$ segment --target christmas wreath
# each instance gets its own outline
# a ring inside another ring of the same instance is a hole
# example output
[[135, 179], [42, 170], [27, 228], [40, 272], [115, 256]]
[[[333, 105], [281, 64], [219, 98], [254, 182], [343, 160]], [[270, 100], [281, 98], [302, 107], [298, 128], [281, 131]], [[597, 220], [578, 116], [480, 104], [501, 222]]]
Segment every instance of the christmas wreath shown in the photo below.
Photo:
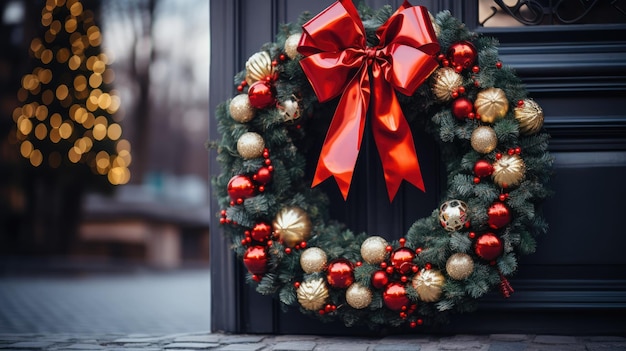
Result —
[[[220, 224], [249, 273], [249, 281], [262, 294], [276, 295], [284, 306], [298, 306], [302, 312], [327, 320], [340, 319], [348, 326], [362, 323], [370, 325], [414, 326], [444, 322], [452, 312], [475, 310], [477, 299], [497, 287], [506, 298], [514, 291], [506, 278], [516, 271], [519, 256], [535, 251], [535, 237], [548, 229], [538, 210], [547, 195], [552, 159], [547, 150], [549, 136], [543, 129], [543, 113], [513, 71], [499, 61], [496, 40], [472, 33], [446, 10], [432, 17], [425, 8], [404, 3], [396, 12], [388, 6], [375, 10], [354, 6], [349, 0], [337, 1], [315, 17], [302, 14], [298, 24], [283, 25], [275, 42], [267, 44], [247, 60], [245, 69], [234, 77], [238, 94], [216, 108], [220, 136], [217, 156], [223, 170], [213, 181], [220, 206]], [[420, 127], [435, 138], [447, 171], [445, 201], [427, 217], [416, 220], [402, 239], [389, 242], [381, 236], [353, 233], [345, 225], [329, 219], [327, 195], [314, 186], [332, 176], [346, 199], [367, 118], [381, 159], [390, 201], [404, 180], [423, 190], [423, 185], [411, 130]], [[311, 138], [320, 126], [327, 132], [313, 178], [307, 170], [307, 153], [319, 152]]]

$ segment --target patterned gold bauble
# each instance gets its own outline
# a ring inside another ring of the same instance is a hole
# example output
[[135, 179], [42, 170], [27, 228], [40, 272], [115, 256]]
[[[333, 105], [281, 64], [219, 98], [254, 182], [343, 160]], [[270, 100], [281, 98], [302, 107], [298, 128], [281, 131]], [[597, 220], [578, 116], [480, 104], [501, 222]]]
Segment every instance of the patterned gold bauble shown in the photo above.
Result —
[[285, 207], [278, 212], [273, 222], [273, 228], [276, 234], [285, 245], [289, 247], [293, 247], [309, 238], [311, 233], [312, 223], [307, 213], [302, 209], [298, 207]]
[[448, 101], [452, 99], [452, 93], [458, 89], [463, 83], [463, 79], [461, 75], [455, 72], [454, 68], [448, 67], [444, 67], [436, 70], [433, 74], [431, 79], [432, 91], [436, 98], [440, 102], [444, 102]]
[[491, 123], [504, 117], [508, 111], [509, 107], [509, 103], [507, 97], [502, 89], [492, 87], [483, 90], [478, 93], [474, 103], [475, 112], [479, 115], [482, 122]]
[[435, 302], [441, 298], [443, 285], [445, 282], [445, 277], [440, 271], [433, 269], [428, 270], [422, 269], [418, 275], [414, 276], [412, 283], [413, 287], [417, 292], [420, 300], [426, 302]]
[[329, 296], [328, 289], [323, 278], [319, 278], [315, 279], [307, 280], [301, 283], [296, 292], [298, 301], [302, 307], [308, 310], [317, 311], [324, 307]]
[[286, 39], [284, 47], [284, 50], [287, 56], [291, 59], [295, 59], [297, 56], [299, 54], [297, 50], [299, 42], [301, 37], [301, 33], [297, 33], [291, 35]]
[[245, 159], [252, 159], [257, 158], [262, 156], [265, 145], [264, 141], [261, 135], [257, 133], [253, 132], [246, 132], [240, 136], [237, 142], [237, 150], [240, 155]]
[[361, 309], [365, 308], [369, 306], [372, 300], [372, 292], [366, 287], [358, 283], [353, 283], [346, 291], [346, 302], [352, 307], [356, 309]]
[[327, 256], [325, 252], [321, 249], [316, 247], [311, 247], [302, 252], [300, 259], [300, 264], [304, 272], [309, 274], [322, 271], [325, 267], [327, 262]]
[[385, 239], [379, 236], [371, 236], [366, 239], [362, 244], [360, 250], [361, 255], [364, 261], [371, 264], [378, 264], [384, 261], [387, 257], [388, 253], [386, 249], [389, 244]]
[[519, 185], [524, 178], [525, 172], [525, 163], [519, 155], [515, 154], [511, 155], [503, 154], [502, 157], [493, 164], [494, 170], [492, 177], [493, 181], [501, 187], [504, 188], [511, 187]]
[[232, 99], [229, 105], [229, 109], [231, 117], [236, 121], [240, 123], [244, 123], [248, 122], [254, 118], [255, 114], [255, 109], [250, 103], [249, 99], [248, 94], [239, 94]]
[[515, 108], [514, 111], [515, 117], [519, 123], [519, 128], [521, 133], [527, 135], [533, 134], [537, 132], [542, 128], [544, 120], [544, 116], [543, 112], [541, 108], [534, 100], [530, 99], [524, 99], [522, 105]]
[[496, 148], [497, 144], [497, 136], [495, 132], [491, 127], [485, 126], [478, 126], [473, 132], [470, 139], [472, 148], [476, 151], [482, 154], [486, 154], [492, 151]]
[[281, 116], [283, 116], [285, 122], [293, 121], [301, 117], [301, 112], [298, 101], [289, 99], [278, 105], [278, 108], [280, 111]]
[[457, 280], [461, 280], [465, 279], [471, 275], [474, 269], [474, 263], [472, 259], [468, 254], [462, 253], [455, 253], [449, 257], [446, 263], [446, 271], [450, 278]]
[[466, 202], [454, 199], [445, 202], [440, 206], [439, 211], [439, 216], [438, 216], [440, 223], [445, 230], [450, 232], [457, 231], [463, 228], [468, 219], [467, 213], [468, 209]]
[[262, 51], [254, 54], [247, 60], [246, 65], [246, 77], [245, 79], [249, 86], [258, 81], [264, 80], [268, 77], [273, 77], [275, 72], [274, 67], [272, 64], [272, 60], [268, 52]]

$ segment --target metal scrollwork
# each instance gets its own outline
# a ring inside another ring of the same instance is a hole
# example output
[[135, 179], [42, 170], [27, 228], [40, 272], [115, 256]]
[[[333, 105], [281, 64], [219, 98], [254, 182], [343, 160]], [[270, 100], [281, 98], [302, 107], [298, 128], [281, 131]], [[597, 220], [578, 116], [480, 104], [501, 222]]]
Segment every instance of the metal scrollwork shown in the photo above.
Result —
[[620, 22], [626, 22], [626, 10], [620, 6], [621, 0], [580, 0], [576, 1], [570, 0], [519, 0], [514, 4], [510, 6], [505, 3], [504, 0], [492, 0], [496, 6], [489, 6], [491, 13], [479, 24], [482, 26], [500, 12], [502, 12], [524, 25], [556, 24], [573, 24], [588, 21], [598, 21], [590, 18], [595, 11], [595, 18], [606, 18], [607, 12], [610, 12], [612, 18], [623, 16], [623, 18]]

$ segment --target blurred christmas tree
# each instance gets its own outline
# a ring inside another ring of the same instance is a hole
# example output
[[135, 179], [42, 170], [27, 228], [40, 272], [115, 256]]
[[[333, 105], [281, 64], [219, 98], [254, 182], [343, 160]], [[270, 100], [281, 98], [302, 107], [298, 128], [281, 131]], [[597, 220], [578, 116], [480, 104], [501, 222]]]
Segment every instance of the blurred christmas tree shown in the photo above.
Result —
[[113, 186], [128, 183], [130, 179], [129, 167], [131, 159], [129, 142], [121, 138], [122, 128], [115, 114], [121, 104], [119, 98], [111, 88], [115, 73], [107, 67], [108, 58], [101, 50], [102, 35], [96, 23], [95, 11], [100, 1], [88, 1], [86, 9], [80, 0], [47, 0], [40, 11], [41, 17], [36, 36], [29, 44], [34, 69], [22, 77], [18, 98], [21, 104], [12, 112], [21, 155], [29, 161], [30, 203], [29, 215], [33, 218], [32, 231], [36, 237], [46, 237], [47, 245], [53, 244], [55, 253], [66, 251], [76, 230], [84, 190], [111, 192]]

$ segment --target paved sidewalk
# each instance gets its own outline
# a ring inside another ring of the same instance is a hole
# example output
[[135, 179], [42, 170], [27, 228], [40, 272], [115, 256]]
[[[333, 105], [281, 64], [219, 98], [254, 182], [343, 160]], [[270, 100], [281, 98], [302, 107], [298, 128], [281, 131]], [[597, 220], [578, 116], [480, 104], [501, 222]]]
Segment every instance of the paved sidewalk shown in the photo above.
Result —
[[108, 350], [145, 351], [168, 350], [176, 351], [185, 350], [269, 351], [350, 351], [354, 350], [365, 351], [418, 351], [451, 350], [509, 351], [538, 351], [543, 350], [572, 351], [615, 351], [626, 350], [626, 337], [614, 336], [578, 336], [504, 334], [484, 335], [424, 336], [392, 336], [381, 338], [361, 338], [296, 335], [233, 335], [214, 333], [183, 333], [163, 335], [133, 334], [129, 335], [117, 334], [0, 334], [0, 350]]

